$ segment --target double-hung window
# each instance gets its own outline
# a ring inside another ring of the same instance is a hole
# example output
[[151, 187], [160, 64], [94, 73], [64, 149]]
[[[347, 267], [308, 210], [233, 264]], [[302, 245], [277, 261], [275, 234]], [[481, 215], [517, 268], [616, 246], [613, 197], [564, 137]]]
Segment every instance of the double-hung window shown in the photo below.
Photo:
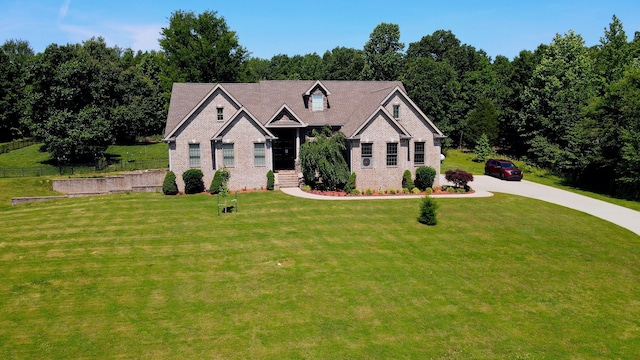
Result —
[[396, 143], [387, 143], [387, 155], [386, 162], [387, 166], [397, 166], [398, 156], [398, 144]]
[[223, 121], [224, 119], [224, 108], [222, 107], [217, 107], [217, 120], [219, 121]]
[[394, 104], [393, 107], [393, 117], [396, 119], [400, 118], [399, 117], [399, 111], [400, 105], [396, 104]]
[[263, 166], [266, 164], [265, 157], [265, 143], [254, 143], [254, 164], [257, 166]]
[[415, 142], [414, 145], [414, 163], [417, 164], [424, 164], [425, 160], [425, 143], [423, 142]]
[[361, 150], [362, 166], [365, 167], [371, 167], [372, 165], [372, 143], [362, 143], [361, 146]]
[[223, 163], [224, 167], [234, 167], [234, 144], [232, 143], [224, 143], [223, 145], [222, 143], [223, 157]]
[[200, 144], [189, 144], [189, 166], [192, 167], [200, 167]]
[[323, 95], [321, 94], [315, 94], [313, 95], [312, 96], [312, 110], [315, 111], [320, 111], [324, 110], [324, 103]]

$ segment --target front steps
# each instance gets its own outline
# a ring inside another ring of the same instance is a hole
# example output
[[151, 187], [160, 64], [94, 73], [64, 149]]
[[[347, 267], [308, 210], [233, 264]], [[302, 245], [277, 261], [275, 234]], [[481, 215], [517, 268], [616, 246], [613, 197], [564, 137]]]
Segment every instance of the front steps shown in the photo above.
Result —
[[298, 173], [294, 170], [278, 170], [275, 174], [275, 189], [300, 187], [300, 179]]

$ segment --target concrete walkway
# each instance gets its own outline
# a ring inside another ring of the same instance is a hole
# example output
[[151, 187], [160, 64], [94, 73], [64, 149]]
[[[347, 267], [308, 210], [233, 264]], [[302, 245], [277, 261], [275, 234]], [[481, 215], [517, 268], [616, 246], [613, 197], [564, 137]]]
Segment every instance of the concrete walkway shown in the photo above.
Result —
[[[489, 176], [476, 175], [470, 185], [475, 190], [475, 194], [463, 195], [437, 195], [437, 198], [463, 198], [492, 196], [494, 192], [506, 193], [540, 200], [556, 204], [592, 215], [620, 226], [640, 235], [640, 212], [588, 197], [552, 187], [531, 182], [525, 180], [518, 182], [503, 181]], [[337, 197], [318, 195], [307, 193], [298, 188], [283, 188], [283, 192], [289, 195], [319, 200], [370, 200], [420, 198], [424, 195], [398, 196], [367, 196]], [[441, 184], [447, 184], [446, 180], [441, 175]]]

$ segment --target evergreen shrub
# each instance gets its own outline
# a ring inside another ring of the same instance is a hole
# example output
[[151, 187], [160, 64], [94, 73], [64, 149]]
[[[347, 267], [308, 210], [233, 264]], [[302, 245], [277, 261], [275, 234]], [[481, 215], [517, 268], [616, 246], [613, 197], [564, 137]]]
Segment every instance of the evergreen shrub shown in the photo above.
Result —
[[272, 170], [269, 170], [267, 173], [267, 184], [266, 186], [267, 190], [271, 191], [274, 190], [275, 178], [275, 176]]
[[418, 218], [419, 222], [426, 225], [433, 226], [437, 224], [436, 210], [438, 206], [435, 200], [429, 196], [425, 196], [421, 204], [420, 209], [420, 214]]
[[421, 190], [424, 190], [429, 187], [432, 187], [433, 185], [436, 174], [436, 170], [434, 168], [427, 166], [422, 166], [416, 169], [415, 186]]
[[405, 170], [403, 174], [402, 186], [403, 188], [407, 188], [410, 192], [415, 186], [414, 182], [412, 178], [412, 174], [410, 170]]
[[199, 169], [189, 169], [182, 174], [183, 180], [185, 184], [185, 194], [194, 194], [203, 192], [205, 188], [202, 178], [203, 178], [203, 172]]
[[176, 195], [178, 192], [175, 173], [171, 171], [170, 171], [166, 173], [163, 183], [162, 188], [162, 190], [164, 195]]
[[347, 194], [351, 194], [356, 188], [356, 173], [354, 172], [352, 173], [351, 173], [347, 182], [345, 185], [344, 190]]

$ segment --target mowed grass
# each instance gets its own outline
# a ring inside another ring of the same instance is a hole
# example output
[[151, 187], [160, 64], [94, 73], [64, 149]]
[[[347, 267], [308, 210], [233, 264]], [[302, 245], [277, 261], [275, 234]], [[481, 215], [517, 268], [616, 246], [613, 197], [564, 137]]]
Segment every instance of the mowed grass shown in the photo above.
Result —
[[151, 358], [300, 359], [371, 358], [472, 359], [636, 358], [640, 351], [640, 236], [596, 218], [547, 203], [501, 194], [482, 199], [439, 199], [438, 225], [430, 228], [416, 222], [420, 200], [314, 201], [289, 197], [279, 192], [242, 194], [239, 198], [240, 212], [216, 216], [216, 197], [202, 195], [167, 197], [157, 194], [124, 194], [60, 200], [0, 208], [0, 278], [0, 358]]

